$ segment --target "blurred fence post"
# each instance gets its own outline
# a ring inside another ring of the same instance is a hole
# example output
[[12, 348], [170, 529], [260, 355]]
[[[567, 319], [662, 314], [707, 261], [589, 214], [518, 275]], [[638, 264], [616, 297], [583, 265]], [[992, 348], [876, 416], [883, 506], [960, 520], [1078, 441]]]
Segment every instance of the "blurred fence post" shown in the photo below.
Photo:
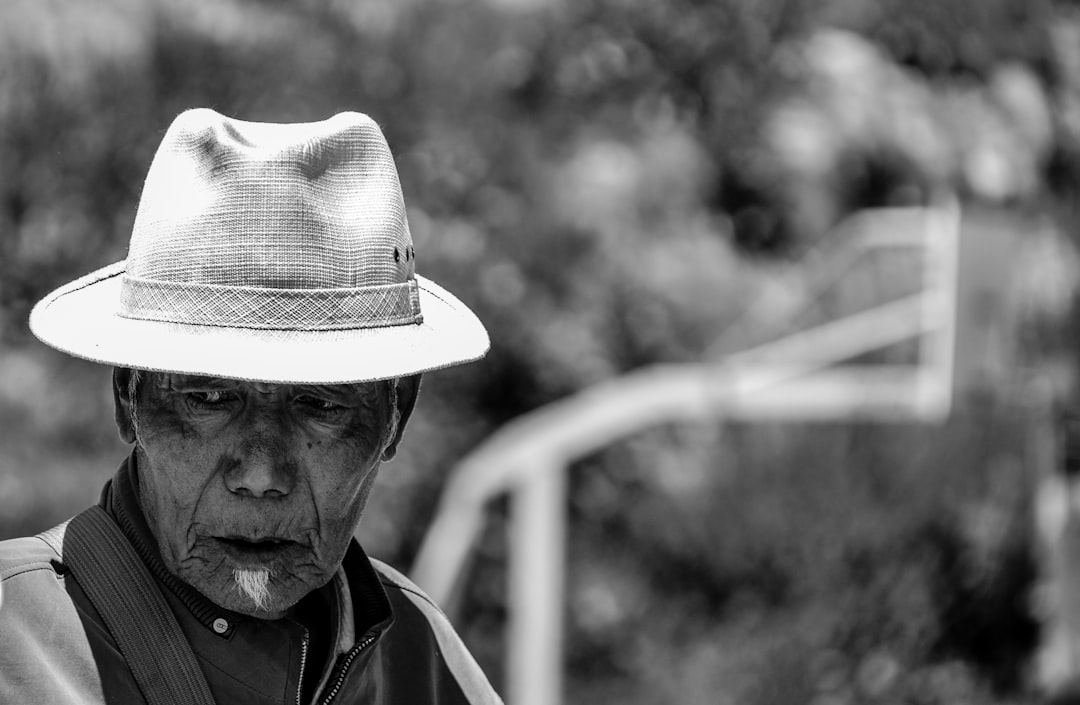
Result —
[[510, 537], [509, 608], [512, 615], [509, 638], [510, 643], [519, 646], [508, 654], [508, 702], [518, 705], [553, 705], [561, 701], [562, 682], [563, 607], [565, 586], [567, 481], [565, 469], [556, 461], [541, 458], [513, 494], [513, 511], [516, 517]]

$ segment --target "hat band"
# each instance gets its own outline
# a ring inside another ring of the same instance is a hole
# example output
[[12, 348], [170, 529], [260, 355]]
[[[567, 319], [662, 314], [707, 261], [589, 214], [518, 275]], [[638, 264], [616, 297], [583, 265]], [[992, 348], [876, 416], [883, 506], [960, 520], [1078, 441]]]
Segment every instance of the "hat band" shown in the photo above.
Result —
[[285, 330], [332, 330], [386, 327], [421, 323], [423, 319], [420, 309], [418, 286], [415, 278], [399, 284], [339, 289], [279, 289], [161, 281], [122, 275], [119, 316], [133, 319], [208, 326]]

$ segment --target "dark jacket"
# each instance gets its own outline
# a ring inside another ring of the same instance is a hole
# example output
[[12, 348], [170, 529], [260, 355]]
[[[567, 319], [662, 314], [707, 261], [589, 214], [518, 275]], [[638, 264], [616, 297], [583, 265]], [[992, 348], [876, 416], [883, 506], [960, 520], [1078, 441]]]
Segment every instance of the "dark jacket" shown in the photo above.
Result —
[[[300, 610], [327, 610], [330, 614], [326, 634], [312, 635], [297, 620], [258, 620], [220, 608], [166, 571], [137, 502], [137, 477], [130, 459], [104, 488], [100, 505], [115, 519], [150, 570], [188, 640], [217, 703], [283, 703], [497, 703], [501, 702], [441, 611], [416, 586], [390, 567], [368, 558], [354, 540], [335, 579], [300, 602]], [[0, 702], [141, 704], [145, 702], [122, 655], [100, 616], [57, 552], [38, 536], [0, 541]], [[320, 659], [315, 644], [323, 644], [326, 657]]]

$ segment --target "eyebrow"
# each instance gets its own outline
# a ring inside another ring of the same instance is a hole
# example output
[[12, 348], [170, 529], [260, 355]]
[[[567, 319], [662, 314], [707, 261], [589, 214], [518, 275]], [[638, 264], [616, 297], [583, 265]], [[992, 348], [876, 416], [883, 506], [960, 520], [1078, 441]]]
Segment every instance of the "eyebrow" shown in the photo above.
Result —
[[338, 398], [357, 398], [363, 400], [367, 399], [377, 394], [378, 383], [345, 383], [347, 384], [326, 385], [302, 384], [292, 385], [294, 390], [300, 394], [307, 394], [327, 396]]
[[169, 388], [174, 388], [191, 386], [217, 388], [225, 388], [237, 386], [240, 382], [237, 380], [208, 376], [198, 375], [187, 375], [176, 373], [171, 373], [167, 375], [167, 384]]

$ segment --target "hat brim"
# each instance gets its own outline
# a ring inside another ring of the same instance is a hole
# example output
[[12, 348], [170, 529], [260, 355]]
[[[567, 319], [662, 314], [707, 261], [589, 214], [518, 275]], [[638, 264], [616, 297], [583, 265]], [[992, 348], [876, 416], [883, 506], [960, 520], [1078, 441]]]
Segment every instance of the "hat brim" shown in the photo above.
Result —
[[480, 359], [490, 347], [487, 332], [475, 314], [451, 294], [428, 279], [417, 276], [423, 323], [374, 328], [312, 331], [255, 329], [179, 324], [125, 318], [117, 314], [123, 261], [97, 270], [49, 294], [36, 305], [30, 315], [30, 329], [43, 342], [73, 356], [108, 365], [264, 382], [326, 384], [372, 381], [412, 375]]

